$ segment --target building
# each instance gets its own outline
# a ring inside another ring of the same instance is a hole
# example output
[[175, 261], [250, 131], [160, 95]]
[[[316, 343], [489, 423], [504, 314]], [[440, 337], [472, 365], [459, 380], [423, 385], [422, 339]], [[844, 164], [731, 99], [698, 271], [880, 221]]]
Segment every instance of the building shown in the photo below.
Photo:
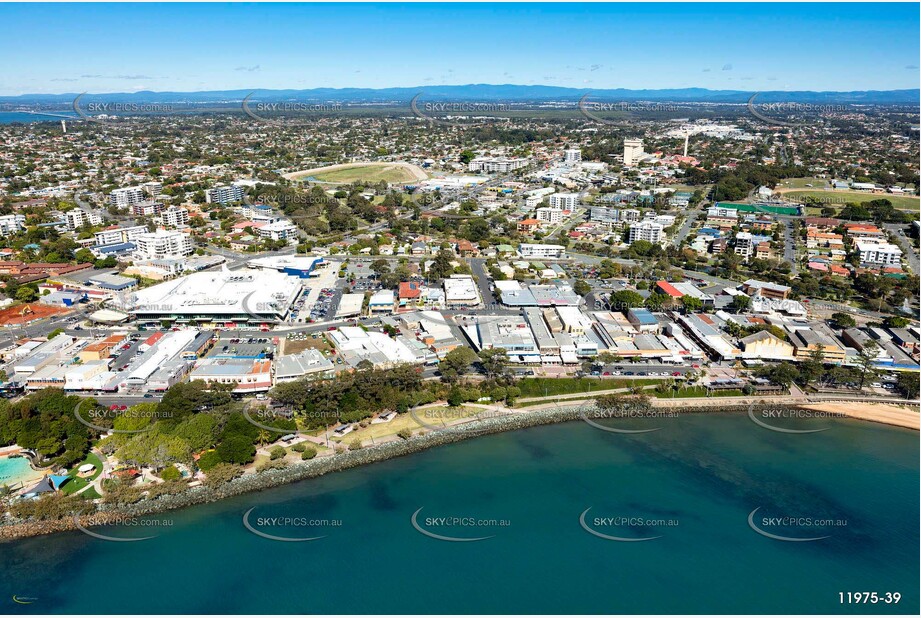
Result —
[[826, 330], [823, 325], [816, 324], [809, 328], [798, 329], [793, 332], [791, 337], [793, 344], [795, 358], [800, 361], [808, 359], [811, 353], [820, 349], [823, 355], [824, 361], [830, 363], [842, 363], [846, 357], [846, 350], [835, 338], [832, 333]]
[[264, 359], [244, 359], [206, 358], [198, 361], [190, 374], [190, 381], [199, 380], [206, 383], [233, 384], [233, 394], [244, 394], [266, 392], [273, 386], [272, 375], [272, 361]]
[[580, 202], [580, 195], [577, 193], [556, 193], [549, 196], [549, 203], [552, 208], [571, 211], [576, 209]]
[[233, 184], [215, 187], [206, 191], [205, 195], [207, 203], [216, 203], [223, 204], [235, 202], [242, 202], [244, 194], [241, 186]]
[[479, 305], [481, 301], [477, 286], [472, 276], [460, 274], [455, 274], [444, 280], [443, 285], [445, 296], [445, 301], [448, 306], [474, 306]]
[[289, 241], [298, 239], [298, 227], [291, 222], [286, 220], [280, 220], [263, 225], [255, 229], [257, 235], [263, 238], [270, 239], [274, 241]]
[[655, 317], [649, 310], [642, 308], [630, 308], [627, 313], [627, 319], [636, 331], [642, 333], [658, 333], [660, 328], [658, 321]]
[[65, 221], [67, 229], [73, 231], [88, 225], [93, 226], [103, 224], [103, 219], [98, 213], [89, 213], [79, 208], [75, 208], [64, 213]]
[[468, 170], [474, 172], [499, 173], [505, 173], [519, 169], [528, 165], [529, 160], [525, 158], [495, 157], [476, 157], [468, 163]]
[[6, 236], [17, 233], [25, 229], [25, 223], [26, 219], [24, 215], [14, 214], [0, 216], [0, 236]]
[[133, 226], [131, 227], [118, 227], [105, 229], [94, 234], [95, 243], [97, 246], [112, 245], [130, 242], [140, 235], [148, 232], [147, 226]]
[[144, 189], [141, 186], [116, 189], [109, 193], [109, 201], [110, 205], [120, 209], [127, 208], [134, 204], [144, 201], [146, 197]]
[[751, 295], [757, 294], [768, 298], [786, 300], [792, 288], [782, 285], [750, 279], [746, 281], [742, 284], [742, 288], [745, 293]]
[[536, 208], [536, 220], [549, 224], [559, 224], [563, 219], [563, 209], [552, 207]]
[[126, 311], [136, 316], [137, 321], [168, 321], [212, 323], [231, 328], [238, 324], [269, 324], [284, 321], [290, 313], [291, 307], [302, 291], [302, 279], [270, 270], [259, 271], [244, 269], [235, 271], [224, 270], [219, 272], [202, 271], [136, 291], [120, 303]]
[[532, 258], [545, 259], [562, 259], [566, 257], [566, 248], [560, 245], [544, 244], [521, 244], [519, 247], [519, 256], [526, 259]]
[[643, 141], [640, 139], [624, 139], [624, 152], [623, 157], [625, 166], [633, 166], [641, 159], [644, 154], [643, 145]]
[[517, 231], [528, 234], [534, 233], [536, 231], [541, 227], [542, 223], [539, 219], [529, 218], [519, 221], [517, 224]]
[[579, 164], [582, 160], [581, 153], [581, 149], [575, 148], [577, 149], [565, 149], [563, 155], [564, 155], [563, 160], [564, 164], [570, 165]]
[[194, 249], [193, 243], [189, 234], [177, 231], [158, 230], [137, 235], [133, 241], [136, 246], [135, 257], [140, 260], [152, 260], [184, 257], [193, 253]]
[[287, 382], [303, 378], [312, 379], [327, 379], [335, 376], [335, 365], [323, 355], [321, 351], [308, 348], [297, 354], [285, 355], [278, 357], [275, 362], [274, 384]]
[[187, 209], [176, 206], [170, 206], [160, 212], [159, 219], [162, 226], [170, 228], [180, 228], [189, 226], [190, 217]]
[[653, 221], [648, 220], [636, 223], [630, 225], [629, 240], [629, 245], [639, 240], [647, 241], [652, 243], [657, 244], [663, 241], [665, 236], [662, 225]]
[[795, 355], [794, 346], [786, 342], [767, 331], [759, 331], [740, 340], [743, 352], [743, 358], [750, 359], [777, 361], [793, 360]]
[[869, 240], [858, 240], [855, 244], [862, 266], [898, 266], [901, 262], [902, 251], [896, 245], [888, 243], [879, 243]]

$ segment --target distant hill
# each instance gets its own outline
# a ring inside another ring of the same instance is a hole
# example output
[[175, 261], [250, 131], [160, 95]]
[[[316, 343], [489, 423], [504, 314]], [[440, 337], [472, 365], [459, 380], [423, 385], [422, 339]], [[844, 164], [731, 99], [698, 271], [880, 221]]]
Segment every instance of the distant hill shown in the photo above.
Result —
[[[352, 103], [371, 103], [406, 102], [421, 93], [425, 101], [500, 101], [525, 103], [577, 101], [588, 93], [593, 101], [660, 101], [741, 104], [746, 103], [755, 91], [715, 90], [696, 88], [642, 90], [620, 89], [580, 89], [542, 85], [470, 84], [371, 89], [365, 88], [320, 88], [301, 90], [246, 89], [192, 92], [171, 92], [97, 93], [88, 94], [87, 99], [100, 102], [199, 104], [222, 104], [238, 103], [252, 92], [254, 101], [334, 101]], [[758, 93], [758, 103], [777, 102], [859, 104], [921, 104], [921, 92], [917, 88], [904, 90], [831, 92], [827, 91], [766, 91]], [[11, 105], [41, 104], [70, 104], [79, 93], [39, 94], [0, 97], [0, 103]]]

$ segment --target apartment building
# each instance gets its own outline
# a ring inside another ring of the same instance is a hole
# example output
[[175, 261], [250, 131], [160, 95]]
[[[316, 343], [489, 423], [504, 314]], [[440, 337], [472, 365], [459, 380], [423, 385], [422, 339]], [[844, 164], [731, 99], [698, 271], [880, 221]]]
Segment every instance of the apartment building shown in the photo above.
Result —
[[555, 224], [560, 223], [563, 219], [563, 209], [558, 208], [552, 207], [544, 207], [536, 209], [536, 220], [550, 224]]
[[575, 210], [580, 201], [580, 195], [577, 193], [558, 193], [550, 195], [549, 199], [550, 207], [565, 210]]
[[298, 227], [291, 222], [284, 219], [258, 227], [255, 230], [260, 237], [270, 239], [274, 241], [284, 240], [288, 241], [297, 239], [298, 235]]
[[544, 244], [521, 244], [519, 247], [519, 255], [523, 258], [548, 259], [558, 259], [565, 258], [565, 247], [560, 245]]
[[189, 234], [176, 231], [159, 230], [155, 232], [140, 234], [132, 240], [136, 244], [135, 257], [141, 260], [152, 260], [184, 257], [191, 254], [194, 249], [192, 240]]
[[153, 181], [136, 186], [122, 188], [111, 191], [109, 195], [109, 201], [110, 205], [120, 208], [127, 208], [137, 203], [145, 201], [148, 198], [153, 198], [161, 194], [162, 190], [162, 183]]
[[153, 217], [159, 215], [162, 211], [164, 207], [162, 203], [150, 200], [147, 200], [132, 204], [129, 207], [130, 212], [135, 216], [140, 217]]
[[643, 240], [653, 243], [660, 243], [665, 238], [664, 229], [661, 224], [649, 220], [636, 223], [630, 226], [629, 238], [628, 242], [631, 244], [639, 240]]
[[641, 159], [644, 154], [643, 143], [642, 139], [624, 139], [624, 152], [623, 157], [625, 166], [633, 166]]
[[109, 245], [123, 243], [131, 241], [141, 234], [149, 232], [146, 226], [133, 226], [131, 227], [125, 227], [105, 229], [94, 234], [95, 242], [96, 245]]
[[160, 224], [165, 227], [179, 228], [188, 226], [190, 218], [188, 210], [177, 206], [170, 206], [162, 211], [159, 216]]
[[474, 172], [499, 173], [504, 173], [516, 170], [528, 166], [529, 160], [525, 158], [499, 157], [478, 157], [468, 162], [468, 170]]
[[89, 213], [79, 208], [75, 208], [64, 213], [67, 229], [73, 231], [88, 225], [101, 225], [103, 221], [102, 217], [95, 213]]
[[580, 163], [582, 160], [581, 153], [581, 149], [566, 149], [563, 154], [565, 155], [563, 160], [564, 164], [571, 165]]
[[26, 219], [24, 215], [14, 214], [0, 216], [0, 235], [5, 236], [17, 233], [25, 229], [25, 223]]
[[218, 203], [223, 204], [243, 201], [243, 187], [232, 184], [215, 187], [206, 191], [206, 203]]
[[895, 245], [890, 243], [876, 242], [869, 240], [858, 240], [855, 244], [862, 266], [876, 266], [880, 265], [889, 266], [898, 266], [901, 262], [902, 251]]

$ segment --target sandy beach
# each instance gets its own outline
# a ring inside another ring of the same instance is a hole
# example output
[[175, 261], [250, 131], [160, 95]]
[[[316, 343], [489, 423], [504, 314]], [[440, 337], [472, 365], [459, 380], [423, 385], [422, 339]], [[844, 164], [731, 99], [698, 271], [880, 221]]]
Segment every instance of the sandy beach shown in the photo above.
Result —
[[805, 409], [837, 414], [851, 418], [879, 423], [916, 430], [921, 429], [921, 414], [918, 407], [898, 406], [889, 404], [845, 402], [839, 403], [829, 402], [817, 404], [808, 404], [800, 406]]

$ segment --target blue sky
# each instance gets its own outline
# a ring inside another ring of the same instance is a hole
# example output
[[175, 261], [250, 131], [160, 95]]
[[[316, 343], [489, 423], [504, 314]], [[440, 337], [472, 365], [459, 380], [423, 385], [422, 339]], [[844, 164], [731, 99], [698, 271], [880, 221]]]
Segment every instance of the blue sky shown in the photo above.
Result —
[[750, 90], [853, 90], [919, 88], [919, 8], [917, 4], [841, 4], [444, 4], [312, 5], [274, 4], [0, 4], [0, 95], [76, 92], [190, 91], [214, 89], [423, 86], [427, 84], [505, 83], [558, 85], [579, 88], [698, 88]]

